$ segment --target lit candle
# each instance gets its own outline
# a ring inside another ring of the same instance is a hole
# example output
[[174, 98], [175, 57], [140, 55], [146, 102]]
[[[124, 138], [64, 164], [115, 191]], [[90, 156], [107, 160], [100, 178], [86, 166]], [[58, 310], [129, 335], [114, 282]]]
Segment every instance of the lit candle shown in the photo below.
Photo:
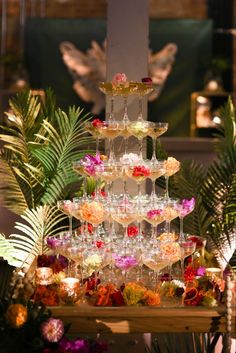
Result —
[[222, 270], [219, 268], [206, 268], [206, 276], [210, 277], [213, 280], [222, 279]]
[[40, 267], [36, 269], [35, 274], [35, 281], [37, 285], [47, 285], [51, 284], [53, 280], [52, 275], [53, 277], [53, 270], [51, 268], [47, 267]]
[[78, 300], [80, 291], [80, 283], [78, 279], [70, 277], [63, 279], [60, 283], [60, 297], [64, 304], [73, 304]]

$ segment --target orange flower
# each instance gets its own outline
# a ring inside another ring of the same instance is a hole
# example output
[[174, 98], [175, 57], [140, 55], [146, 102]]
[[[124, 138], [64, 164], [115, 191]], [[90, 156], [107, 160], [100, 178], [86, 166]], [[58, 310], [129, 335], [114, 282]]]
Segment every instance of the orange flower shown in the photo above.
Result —
[[11, 304], [8, 308], [5, 315], [6, 320], [8, 324], [14, 328], [18, 328], [24, 325], [27, 320], [28, 314], [27, 308], [23, 305], [21, 304]]
[[144, 295], [145, 304], [151, 306], [159, 306], [160, 304], [160, 297], [159, 293], [155, 292], [151, 290], [147, 290]]

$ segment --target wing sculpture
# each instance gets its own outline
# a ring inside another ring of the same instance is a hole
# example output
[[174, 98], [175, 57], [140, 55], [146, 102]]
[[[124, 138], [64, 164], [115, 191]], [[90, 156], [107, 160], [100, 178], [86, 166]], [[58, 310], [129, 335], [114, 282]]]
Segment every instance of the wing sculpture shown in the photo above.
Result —
[[[62, 42], [60, 45], [60, 49], [64, 63], [68, 68], [74, 81], [73, 88], [83, 101], [93, 103], [92, 112], [95, 115], [100, 113], [105, 107], [105, 99], [103, 93], [101, 93], [98, 87], [99, 82], [106, 80], [106, 45], [105, 41], [101, 47], [96, 41], [91, 41], [91, 47], [85, 53], [76, 48], [71, 42]], [[154, 53], [150, 51], [149, 56], [149, 75], [152, 79], [157, 89], [149, 96], [149, 100], [153, 101], [158, 97], [165, 83], [168, 76], [171, 72], [177, 50], [177, 45], [173, 43], [169, 43], [158, 52]]]

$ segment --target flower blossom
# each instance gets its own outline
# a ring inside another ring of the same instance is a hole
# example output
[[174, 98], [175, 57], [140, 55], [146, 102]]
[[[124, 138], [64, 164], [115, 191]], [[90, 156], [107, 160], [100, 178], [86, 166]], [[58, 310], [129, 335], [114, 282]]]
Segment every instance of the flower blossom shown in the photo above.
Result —
[[42, 323], [41, 328], [42, 335], [45, 340], [49, 342], [55, 343], [59, 341], [62, 337], [64, 334], [64, 326], [62, 320], [53, 318], [49, 318], [48, 320]]

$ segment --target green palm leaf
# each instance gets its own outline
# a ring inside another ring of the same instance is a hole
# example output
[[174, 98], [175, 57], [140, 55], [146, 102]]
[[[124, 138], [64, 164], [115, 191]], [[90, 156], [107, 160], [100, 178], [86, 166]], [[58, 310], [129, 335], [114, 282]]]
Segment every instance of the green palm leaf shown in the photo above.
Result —
[[31, 265], [35, 257], [47, 251], [45, 243], [45, 237], [50, 235], [54, 235], [63, 230], [65, 230], [65, 226], [61, 226], [61, 222], [65, 220], [66, 216], [60, 212], [59, 213], [57, 208], [48, 206], [44, 205], [31, 210], [27, 209], [21, 217], [24, 223], [16, 222], [15, 228], [21, 233], [10, 235], [8, 241], [11, 247], [15, 247], [14, 256], [15, 259], [14, 266], [19, 267], [25, 266], [28, 267]]
[[46, 120], [44, 120], [42, 125], [43, 129], [43, 136], [47, 138], [42, 139], [40, 147], [35, 149], [32, 152], [35, 158], [40, 162], [42, 174], [41, 175], [44, 186], [44, 192], [42, 193], [41, 202], [53, 204], [59, 199], [63, 197], [70, 187], [71, 187], [82, 179], [74, 171], [72, 167], [72, 162], [81, 158], [86, 153], [91, 152], [87, 148], [88, 144], [92, 142], [92, 138], [88, 137], [84, 128], [88, 117], [82, 115], [82, 110], [73, 107], [69, 109], [68, 115], [59, 109], [55, 115], [55, 127]]
[[8, 263], [9, 265], [13, 265], [14, 267], [15, 261], [14, 257], [15, 251], [15, 250], [11, 243], [5, 237], [3, 234], [0, 234], [0, 258], [4, 258]]

